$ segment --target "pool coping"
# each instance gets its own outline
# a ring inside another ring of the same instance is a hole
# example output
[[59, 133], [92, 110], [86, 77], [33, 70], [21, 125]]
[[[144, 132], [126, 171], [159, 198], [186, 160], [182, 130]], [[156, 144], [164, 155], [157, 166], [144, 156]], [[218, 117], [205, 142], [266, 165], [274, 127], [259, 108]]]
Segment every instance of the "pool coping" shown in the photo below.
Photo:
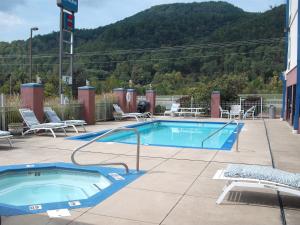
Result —
[[[92, 196], [87, 199], [82, 199], [63, 202], [48, 203], [31, 205], [17, 206], [0, 203], [0, 216], [12, 216], [28, 214], [36, 214], [46, 212], [49, 210], [64, 209], [70, 209], [83, 208], [95, 206], [140, 177], [146, 173], [146, 171], [142, 171], [130, 170], [127, 175], [124, 169], [108, 167], [84, 166], [77, 166], [70, 163], [58, 162], [56, 163], [49, 163], [27, 164], [18, 165], [0, 166], [0, 173], [3, 173], [13, 171], [29, 170], [48, 169], [62, 169], [75, 171], [88, 172], [95, 172], [99, 173], [107, 178], [112, 184], [108, 187]], [[112, 175], [117, 174], [125, 179], [118, 179]]]
[[[201, 147], [190, 146], [170, 145], [148, 144], [140, 144], [146, 146], [167, 147], [172, 147], [188, 149], [195, 149], [200, 150], [198, 149], [209, 150], [216, 150], [227, 151], [231, 151], [234, 143], [235, 143], [236, 139], [236, 133], [241, 131], [244, 125], [244, 123], [239, 123], [232, 133], [226, 140], [222, 146], [221, 148]], [[197, 121], [193, 121], [189, 120], [185, 121], [171, 120], [154, 120], [152, 121], [140, 122], [133, 124], [125, 126], [127, 128], [134, 128], [148, 124], [159, 122], [163, 122], [188, 123], [196, 123], [217, 124], [226, 124], [226, 122], [215, 122]], [[85, 134], [75, 136], [66, 138], [68, 140], [85, 141], [84, 138], [88, 138], [92, 136], [99, 135], [101, 135], [113, 129], [107, 129], [97, 132], [92, 132]], [[119, 142], [114, 141], [111, 143], [118, 143], [132, 145], [136, 145], [135, 143]]]

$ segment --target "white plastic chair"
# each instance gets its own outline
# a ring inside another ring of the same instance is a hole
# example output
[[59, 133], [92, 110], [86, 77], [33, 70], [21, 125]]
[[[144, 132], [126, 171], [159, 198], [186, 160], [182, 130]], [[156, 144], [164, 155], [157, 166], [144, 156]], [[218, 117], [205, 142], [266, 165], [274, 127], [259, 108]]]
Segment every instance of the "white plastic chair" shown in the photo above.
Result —
[[56, 137], [56, 133], [55, 135], [54, 130], [58, 129], [62, 129], [63, 130], [65, 135], [66, 135], [66, 131], [65, 129], [67, 126], [61, 123], [40, 123], [37, 119], [33, 111], [29, 109], [19, 109], [19, 111], [24, 121], [29, 129], [21, 134], [24, 135], [25, 135], [31, 132], [37, 133], [35, 132], [42, 130], [47, 131], [49, 130], [52, 134], [55, 139]]
[[11, 148], [12, 146], [11, 138], [14, 137], [9, 133], [11, 132], [5, 131], [0, 130], [0, 139], [6, 139], [9, 143]]
[[254, 121], [255, 113], [256, 106], [253, 106], [250, 108], [244, 113], [243, 118], [244, 119], [246, 119], [248, 117], [252, 117], [252, 118]]
[[139, 122], [139, 118], [140, 119], [146, 120], [146, 118], [152, 118], [152, 114], [150, 112], [142, 113], [124, 113], [124, 112], [120, 107], [119, 105], [115, 104], [113, 104], [113, 107], [116, 113], [114, 115], [115, 120], [127, 118], [135, 118], [137, 122], [138, 120]]
[[241, 109], [241, 105], [231, 105], [230, 114], [230, 119], [233, 119], [238, 116], [240, 119], [241, 115], [243, 115], [243, 110]]
[[[241, 188], [246, 188], [265, 189], [274, 191], [278, 191], [288, 193], [300, 197], [300, 183], [296, 181], [300, 178], [300, 174], [291, 173], [276, 169], [274, 169], [271, 167], [251, 165], [229, 165], [226, 169], [218, 170], [212, 179], [219, 180], [226, 180], [227, 182], [226, 186], [223, 188], [223, 192], [219, 197], [216, 202], [217, 204], [221, 204], [224, 199], [229, 192], [236, 187]], [[226, 176], [228, 173], [228, 168], [233, 167], [230, 172], [231, 176]]]
[[164, 112], [164, 116], [168, 115], [172, 115], [177, 112], [179, 111], [180, 106], [181, 105], [177, 103], [173, 103], [170, 110], [168, 110]]
[[226, 115], [229, 120], [230, 114], [229, 110], [223, 110], [221, 106], [219, 106], [220, 114], [221, 114], [221, 118], [223, 118], [223, 115]]
[[52, 123], [61, 123], [68, 127], [73, 127], [73, 128], [77, 134], [78, 132], [78, 128], [77, 130], [76, 126], [81, 126], [86, 133], [86, 130], [84, 126], [85, 125], [87, 124], [86, 121], [82, 120], [66, 120], [62, 121], [58, 116], [54, 110], [53, 111], [51, 107], [44, 107], [44, 112], [48, 120]]

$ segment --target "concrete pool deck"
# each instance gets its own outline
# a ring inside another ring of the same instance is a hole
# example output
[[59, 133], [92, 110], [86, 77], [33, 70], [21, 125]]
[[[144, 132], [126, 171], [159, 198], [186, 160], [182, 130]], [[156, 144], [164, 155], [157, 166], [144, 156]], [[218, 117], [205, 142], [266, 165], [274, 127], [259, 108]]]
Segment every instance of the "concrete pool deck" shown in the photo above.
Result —
[[[280, 211], [277, 196], [274, 192], [269, 192], [258, 190], [235, 190], [229, 194], [225, 201], [220, 206], [215, 204], [216, 199], [221, 194], [225, 181], [211, 180], [217, 169], [224, 168], [230, 163], [239, 163], [263, 165], [272, 165], [265, 126], [263, 120], [247, 120], [240, 135], [239, 152], [235, 152], [235, 145], [231, 152], [225, 151], [174, 148], [147, 146], [141, 146], [141, 168], [148, 173], [93, 208], [80, 209], [71, 211], [72, 216], [56, 219], [51, 219], [45, 214], [5, 217], [1, 220], [3, 225], [120, 225], [159, 225], [197, 225], [201, 224], [212, 225], [250, 225], [281, 224]], [[27, 136], [13, 139], [14, 148], [10, 151], [1, 141], [0, 154], [0, 165], [36, 163], [55, 162], [69, 162], [73, 150], [83, 142], [65, 139], [63, 135], [59, 135], [57, 139], [44, 135], [42, 136]], [[277, 168], [293, 172], [300, 172], [300, 135], [293, 135], [286, 122], [275, 120], [265, 120], [266, 126], [275, 163]], [[136, 149], [134, 145], [99, 143], [95, 143], [86, 148], [85, 153], [78, 154], [78, 159], [82, 162], [94, 163], [99, 162], [126, 162], [133, 170], [135, 166], [135, 157]], [[295, 225], [300, 224], [300, 199], [294, 196], [282, 195], [287, 225]], [[134, 123], [136, 121], [115, 122], [100, 122], [93, 126], [88, 126], [87, 131], [96, 131], [123, 126]], [[222, 121], [207, 119], [196, 119], [200, 121]], [[76, 134], [69, 132], [68, 136]]]

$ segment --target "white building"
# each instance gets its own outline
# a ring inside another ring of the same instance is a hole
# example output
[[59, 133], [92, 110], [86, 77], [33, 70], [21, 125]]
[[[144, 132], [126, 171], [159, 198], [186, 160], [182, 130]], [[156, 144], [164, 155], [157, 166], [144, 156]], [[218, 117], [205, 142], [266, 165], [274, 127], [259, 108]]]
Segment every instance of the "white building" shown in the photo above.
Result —
[[284, 88], [283, 92], [284, 96], [284, 105], [282, 115], [283, 118], [290, 123], [293, 127], [294, 133], [300, 133], [299, 125], [300, 99], [300, 52], [298, 47], [300, 42], [299, 35], [299, 26], [300, 24], [298, 14], [298, 5], [300, 4], [300, 0], [287, 0], [286, 17], [286, 34], [287, 42], [286, 49], [287, 47], [286, 62], [286, 70], [284, 74]]

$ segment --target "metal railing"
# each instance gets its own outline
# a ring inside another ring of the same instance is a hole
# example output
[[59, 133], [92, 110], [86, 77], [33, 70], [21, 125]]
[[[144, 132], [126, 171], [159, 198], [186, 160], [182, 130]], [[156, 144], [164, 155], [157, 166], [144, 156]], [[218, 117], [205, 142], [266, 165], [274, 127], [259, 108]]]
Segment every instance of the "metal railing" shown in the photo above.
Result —
[[105, 121], [112, 120], [114, 119], [113, 114], [113, 109], [112, 104], [114, 103], [106, 102], [97, 102], [95, 106], [95, 113], [96, 121]]
[[236, 123], [237, 127], [236, 138], [236, 151], [238, 151], [239, 139], [239, 122], [236, 120], [231, 120], [222, 127], [217, 130], [205, 138], [203, 139], [201, 145], [203, 149], [204, 145], [204, 142], [208, 140], [215, 135], [225, 128], [229, 125], [233, 123]]
[[140, 159], [140, 134], [136, 128], [115, 128], [117, 129], [113, 129], [99, 136], [98, 136], [87, 143], [75, 149], [73, 153], [72, 154], [71, 159], [74, 164], [80, 166], [108, 166], [113, 165], [122, 166], [126, 169], [126, 173], [129, 173], [129, 168], [127, 164], [123, 163], [108, 163], [90, 164], [83, 164], [79, 163], [75, 160], [75, 156], [77, 152], [78, 152], [82, 149], [98, 140], [102, 139], [115, 133], [117, 133], [121, 131], [132, 131], [136, 134], [137, 138], [137, 146], [136, 165], [136, 170], [139, 171]]

